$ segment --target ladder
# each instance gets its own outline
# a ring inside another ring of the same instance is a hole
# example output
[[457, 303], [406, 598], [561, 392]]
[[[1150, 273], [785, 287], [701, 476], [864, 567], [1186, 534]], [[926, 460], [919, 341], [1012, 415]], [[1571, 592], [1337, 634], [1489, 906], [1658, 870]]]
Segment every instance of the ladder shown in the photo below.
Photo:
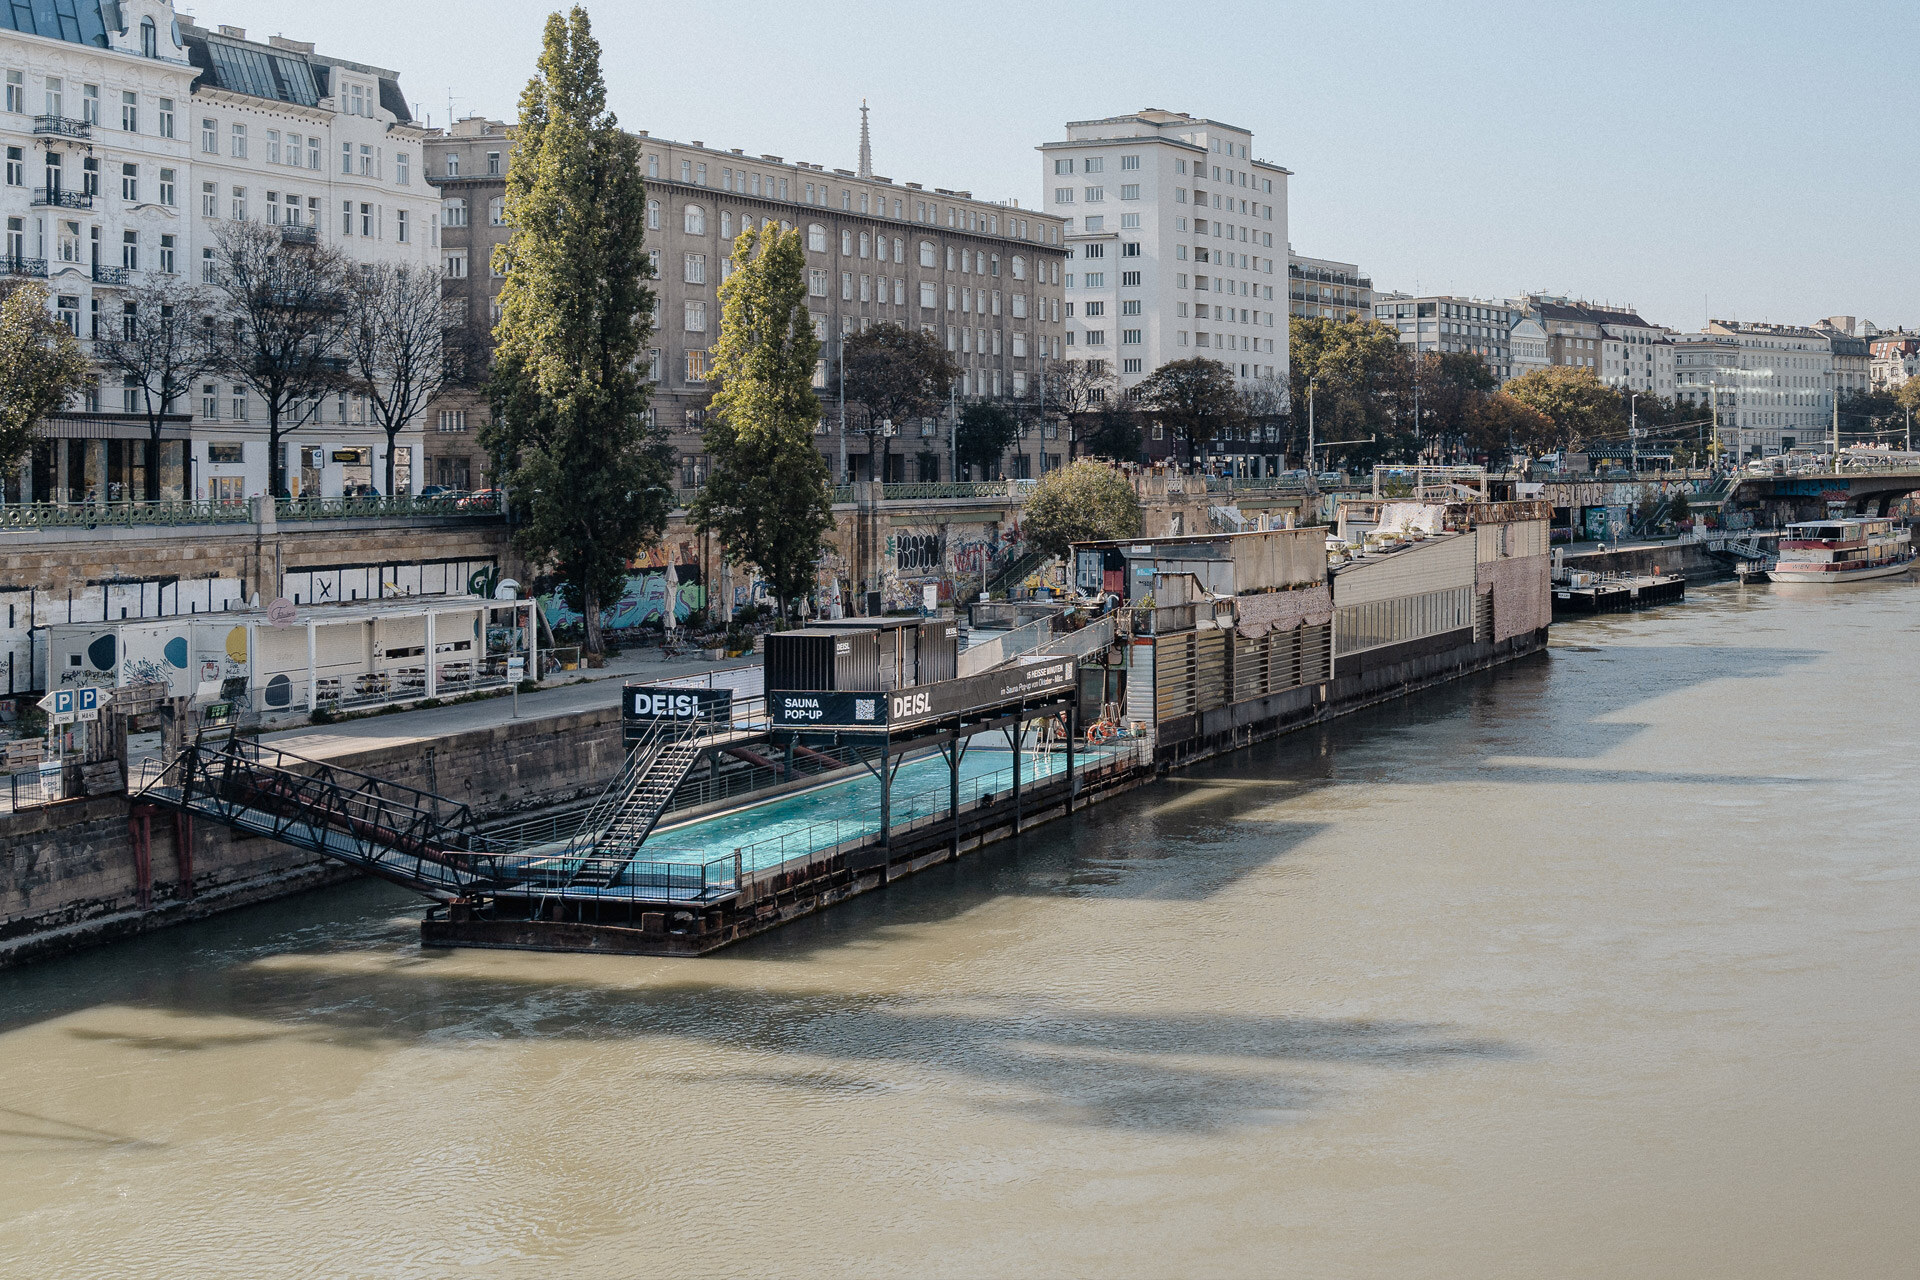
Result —
[[586, 846], [567, 886], [603, 888], [611, 885], [634, 859], [641, 845], [654, 829], [675, 794], [707, 748], [704, 726], [674, 727], [639, 745], [618, 783], [618, 799], [603, 822], [589, 825]]

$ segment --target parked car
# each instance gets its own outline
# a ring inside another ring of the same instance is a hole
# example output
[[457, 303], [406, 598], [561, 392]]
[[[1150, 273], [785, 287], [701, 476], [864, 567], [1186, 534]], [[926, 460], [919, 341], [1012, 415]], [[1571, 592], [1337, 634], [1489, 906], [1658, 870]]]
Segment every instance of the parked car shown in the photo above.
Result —
[[496, 488], [489, 488], [467, 494], [456, 502], [457, 510], [495, 510], [500, 504], [503, 496], [502, 491]]
[[416, 495], [420, 498], [448, 498], [455, 496], [455, 491], [449, 487], [437, 485], [424, 486]]

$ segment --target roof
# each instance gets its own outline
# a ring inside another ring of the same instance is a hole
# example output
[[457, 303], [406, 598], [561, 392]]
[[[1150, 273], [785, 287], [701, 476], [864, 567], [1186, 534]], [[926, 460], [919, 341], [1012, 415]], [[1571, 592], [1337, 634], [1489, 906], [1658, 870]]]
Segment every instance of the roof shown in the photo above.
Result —
[[1616, 325], [1654, 329], [1661, 327], [1645, 320], [1633, 311], [1593, 306], [1589, 304], [1568, 304], [1537, 300], [1533, 303], [1543, 319], [1598, 325]]
[[[275, 44], [266, 45], [181, 22], [180, 30], [190, 63], [202, 72], [198, 85], [234, 93], [317, 108], [321, 98], [331, 96], [331, 71], [338, 66], [376, 78], [380, 105], [402, 123], [412, 123], [410, 109], [397, 83], [397, 72], [312, 53], [312, 45], [275, 38]], [[58, 3], [65, 0], [34, 0], [37, 4]]]
[[108, 48], [107, 26], [99, 0], [0, 0], [0, 29], [72, 43]]

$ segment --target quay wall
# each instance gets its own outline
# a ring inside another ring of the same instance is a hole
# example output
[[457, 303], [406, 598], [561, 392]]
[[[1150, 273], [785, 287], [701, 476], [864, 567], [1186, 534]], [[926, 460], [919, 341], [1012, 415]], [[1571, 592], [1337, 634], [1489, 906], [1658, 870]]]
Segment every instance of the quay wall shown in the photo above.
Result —
[[1656, 566], [1665, 572], [1678, 572], [1691, 581], [1709, 581], [1733, 576], [1730, 561], [1697, 542], [1683, 542], [1664, 545], [1566, 555], [1563, 561], [1567, 567], [1581, 570], [1629, 574], [1650, 575]]
[[[205, 822], [177, 826], [171, 812], [152, 812], [144, 870], [130, 823], [131, 808], [125, 796], [107, 796], [0, 815], [0, 965], [42, 957], [290, 893], [360, 874], [321, 856]], [[618, 770], [623, 758], [618, 706], [525, 720], [436, 738], [332, 756], [329, 762], [464, 801], [483, 820], [558, 805], [595, 795]]]

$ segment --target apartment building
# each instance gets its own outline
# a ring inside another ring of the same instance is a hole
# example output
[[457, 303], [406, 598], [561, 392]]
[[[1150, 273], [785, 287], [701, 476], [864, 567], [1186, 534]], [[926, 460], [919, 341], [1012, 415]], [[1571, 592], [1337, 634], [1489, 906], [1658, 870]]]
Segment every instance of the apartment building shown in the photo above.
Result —
[[1830, 427], [1833, 408], [1833, 354], [1828, 334], [1812, 327], [1714, 320], [1701, 333], [1674, 336], [1677, 394], [1691, 402], [1705, 406], [1711, 393], [1717, 403], [1721, 446], [1740, 458], [1769, 455], [1821, 440]]
[[1251, 131], [1183, 113], [1148, 108], [1138, 113], [1067, 123], [1065, 139], [1040, 145], [1046, 212], [1062, 221], [1068, 243], [1066, 357], [1110, 361], [1123, 388], [1132, 388], [1167, 362], [1199, 356], [1223, 362], [1238, 379], [1286, 382], [1288, 376], [1287, 275], [1276, 263], [1287, 257], [1287, 168], [1255, 156]]
[[[656, 275], [655, 330], [648, 354], [656, 420], [667, 433], [683, 487], [699, 485], [708, 471], [701, 437], [709, 396], [709, 352], [720, 334], [719, 286], [730, 268], [732, 241], [749, 225], [800, 228], [807, 259], [809, 309], [824, 350], [814, 380], [825, 396], [841, 339], [883, 322], [924, 329], [941, 337], [960, 369], [952, 407], [977, 399], [1037, 404], [1044, 363], [1063, 356], [1064, 223], [1042, 212], [874, 174], [866, 145], [857, 171], [640, 133], [647, 186], [646, 233]], [[462, 122], [429, 142], [429, 166], [444, 198], [443, 218], [450, 223], [445, 253], [448, 277], [475, 279], [459, 296], [476, 318], [485, 303], [489, 327], [501, 281], [489, 274], [483, 287], [476, 278], [509, 230], [500, 223], [510, 128], [501, 122]], [[891, 480], [951, 478], [949, 414], [894, 427]], [[843, 436], [835, 403], [827, 399], [818, 440], [836, 478], [867, 479], [867, 439]], [[482, 406], [449, 398], [429, 411], [435, 460], [456, 457], [456, 447], [439, 439], [443, 412], [464, 413], [464, 430], [475, 431]], [[1016, 446], [1008, 466], [1014, 474], [1035, 473], [1047, 464], [1045, 437], [1037, 430]]]
[[1647, 322], [1632, 310], [1541, 294], [1529, 294], [1525, 300], [1526, 311], [1546, 329], [1549, 363], [1587, 369], [1601, 382], [1629, 393], [1637, 392], [1671, 398], [1675, 390], [1674, 352], [1667, 329]]
[[1372, 319], [1374, 315], [1374, 298], [1371, 279], [1362, 274], [1357, 264], [1297, 256], [1290, 249], [1288, 260], [1288, 314], [1305, 318], [1323, 318], [1351, 321]]
[[1920, 334], [1903, 331], [1886, 331], [1875, 334], [1869, 341], [1869, 370], [1870, 388], [1874, 390], [1895, 390], [1914, 376], [1920, 376]]
[[1519, 373], [1514, 364], [1513, 329], [1524, 316], [1518, 305], [1509, 301], [1440, 295], [1416, 297], [1397, 292], [1378, 297], [1372, 308], [1374, 319], [1396, 330], [1401, 343], [1416, 354], [1465, 352], [1480, 356], [1499, 380], [1506, 382]]
[[[85, 344], [121, 320], [128, 285], [149, 279], [205, 280], [223, 227], [241, 219], [278, 224], [293, 243], [325, 236], [359, 260], [430, 260], [436, 200], [420, 174], [419, 140], [392, 72], [315, 54], [311, 45], [280, 39], [252, 43], [239, 28], [203, 29], [176, 15], [167, 0], [76, 0], [58, 5], [13, 5], [0, 12], [0, 140], [6, 164], [0, 202], [5, 234], [0, 272], [46, 282], [56, 313]], [[48, 423], [28, 465], [8, 481], [9, 500], [107, 500], [144, 494], [146, 425], [135, 390], [106, 385]], [[264, 413], [243, 386], [211, 378], [173, 412], [160, 449], [160, 491], [165, 498], [237, 499], [266, 491], [269, 480]], [[289, 481], [300, 492], [338, 493], [384, 475], [384, 434], [367, 426], [363, 409], [350, 396], [330, 398], [289, 440]], [[417, 442], [403, 437], [397, 470], [406, 475]]]

